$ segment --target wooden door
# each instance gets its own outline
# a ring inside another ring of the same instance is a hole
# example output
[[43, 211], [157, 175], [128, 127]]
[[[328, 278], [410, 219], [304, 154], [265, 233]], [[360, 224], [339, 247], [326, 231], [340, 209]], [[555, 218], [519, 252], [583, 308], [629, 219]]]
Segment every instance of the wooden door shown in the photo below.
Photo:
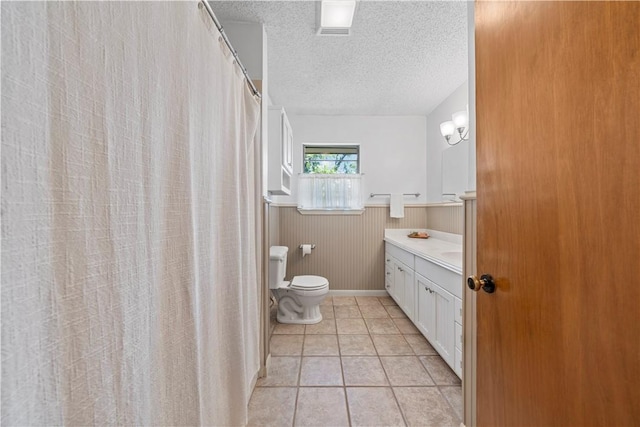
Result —
[[640, 418], [640, 2], [516, 2], [478, 2], [475, 7], [476, 47], [478, 273], [493, 274], [498, 289], [492, 295], [479, 291], [477, 302], [477, 419], [479, 425], [503, 426], [638, 425]]

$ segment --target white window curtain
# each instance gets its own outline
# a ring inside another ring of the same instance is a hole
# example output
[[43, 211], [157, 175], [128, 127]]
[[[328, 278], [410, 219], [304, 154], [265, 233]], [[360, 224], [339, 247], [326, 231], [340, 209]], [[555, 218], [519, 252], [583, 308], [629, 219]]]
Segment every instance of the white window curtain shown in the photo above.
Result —
[[303, 210], [359, 210], [363, 209], [362, 183], [362, 174], [300, 174], [298, 177], [298, 209]]
[[255, 159], [259, 152], [258, 133], [260, 108], [206, 12], [194, 2], [108, 2], [2, 2], [2, 161], [2, 262], [1, 313], [2, 359], [1, 422], [3, 426], [97, 425], [174, 426], [246, 425], [247, 403], [260, 365], [257, 260], [257, 205]]

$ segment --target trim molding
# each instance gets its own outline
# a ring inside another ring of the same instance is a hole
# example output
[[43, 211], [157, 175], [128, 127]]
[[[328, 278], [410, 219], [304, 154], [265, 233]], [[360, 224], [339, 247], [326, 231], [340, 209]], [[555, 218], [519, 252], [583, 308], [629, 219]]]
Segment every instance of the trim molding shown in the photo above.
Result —
[[364, 213], [364, 209], [305, 209], [297, 208], [298, 212], [303, 215], [361, 215]]
[[329, 290], [328, 295], [331, 296], [373, 296], [380, 297], [389, 296], [386, 290]]
[[428, 203], [424, 206], [429, 207], [444, 207], [459, 206], [463, 206], [463, 202], [457, 202], [452, 201], [450, 202]]
[[[433, 204], [427, 203], [413, 204], [405, 203], [404, 206], [406, 208], [423, 208], [431, 206], [460, 206], [462, 205], [461, 201], [456, 204], [452, 204], [450, 203], [445, 205], [441, 204]], [[276, 207], [298, 207], [297, 203], [281, 202], [274, 201], [272, 200], [270, 204]], [[369, 208], [389, 208], [390, 205], [388, 204], [375, 203], [377, 204], [365, 204], [363, 207], [364, 209]]]

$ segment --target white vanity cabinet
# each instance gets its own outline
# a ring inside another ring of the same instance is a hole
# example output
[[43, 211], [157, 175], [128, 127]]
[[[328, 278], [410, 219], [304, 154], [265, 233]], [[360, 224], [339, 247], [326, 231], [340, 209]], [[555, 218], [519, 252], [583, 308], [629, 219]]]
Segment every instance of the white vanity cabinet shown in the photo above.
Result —
[[268, 183], [268, 190], [271, 194], [282, 195], [289, 195], [291, 191], [291, 178], [293, 171], [293, 158], [292, 154], [293, 136], [290, 124], [284, 107], [269, 107], [268, 118]]
[[395, 294], [393, 296], [397, 303], [402, 309], [404, 311], [408, 318], [413, 320], [414, 316], [414, 302], [415, 298], [414, 293], [414, 270], [405, 264], [397, 260], [394, 260], [393, 265], [393, 277]]
[[462, 303], [461, 299], [463, 287], [461, 274], [443, 267], [421, 256], [403, 249], [387, 241], [385, 245], [385, 284], [387, 291], [400, 307], [458, 376], [462, 377]]
[[393, 295], [395, 293], [394, 278], [393, 259], [390, 255], [386, 254], [385, 259], [386, 259], [385, 266], [385, 288], [387, 292], [391, 297], [395, 299]]
[[390, 279], [388, 291], [391, 296], [405, 313], [409, 319], [413, 320], [415, 307], [414, 262], [414, 256], [411, 254], [392, 245], [387, 245], [385, 254], [386, 258], [385, 273], [389, 272], [391, 274], [386, 274], [385, 279]]
[[462, 301], [460, 298], [454, 297], [455, 307], [454, 311], [455, 323], [455, 345], [454, 364], [453, 369], [460, 378], [462, 376], [463, 362], [463, 356], [462, 352], [463, 340], [462, 315]]
[[416, 326], [424, 336], [428, 338], [434, 336], [435, 320], [435, 299], [432, 295], [432, 291], [433, 283], [418, 273], [415, 277], [417, 291], [416, 292], [416, 303], [415, 318], [414, 322]]
[[415, 287], [414, 280], [415, 274], [413, 270], [404, 266], [398, 266], [397, 277], [400, 277], [399, 281], [403, 289], [403, 297], [400, 306], [403, 310], [409, 319], [414, 320], [415, 302]]
[[427, 278], [417, 273], [416, 278], [418, 285], [418, 295], [416, 313], [416, 325], [446, 362], [453, 368], [455, 360], [455, 335], [454, 308], [455, 303], [453, 295], [446, 291], [436, 284]]
[[[460, 367], [461, 357], [456, 365], [456, 352], [461, 350], [460, 338], [456, 336], [456, 306], [461, 307], [462, 285], [461, 275], [420, 257], [416, 257], [415, 265], [416, 275], [424, 284], [423, 289], [419, 289], [420, 296], [416, 310], [418, 321], [417, 326], [452, 369], [461, 377], [462, 372]], [[427, 326], [424, 330], [420, 329], [423, 324]]]

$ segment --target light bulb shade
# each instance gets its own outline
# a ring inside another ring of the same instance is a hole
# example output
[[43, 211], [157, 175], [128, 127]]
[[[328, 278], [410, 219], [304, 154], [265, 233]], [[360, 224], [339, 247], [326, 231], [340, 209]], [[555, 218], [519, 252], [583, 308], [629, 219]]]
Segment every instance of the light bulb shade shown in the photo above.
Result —
[[350, 28], [353, 20], [356, 4], [356, 0], [322, 0], [321, 5], [321, 27], [326, 28]]
[[452, 119], [456, 129], [459, 128], [467, 128], [468, 124], [468, 115], [467, 113], [464, 109], [463, 111], [459, 111], [455, 113], [452, 115]]
[[455, 130], [455, 126], [453, 121], [448, 121], [440, 124], [440, 129], [442, 136], [447, 137], [447, 136], [451, 136], [454, 134]]

